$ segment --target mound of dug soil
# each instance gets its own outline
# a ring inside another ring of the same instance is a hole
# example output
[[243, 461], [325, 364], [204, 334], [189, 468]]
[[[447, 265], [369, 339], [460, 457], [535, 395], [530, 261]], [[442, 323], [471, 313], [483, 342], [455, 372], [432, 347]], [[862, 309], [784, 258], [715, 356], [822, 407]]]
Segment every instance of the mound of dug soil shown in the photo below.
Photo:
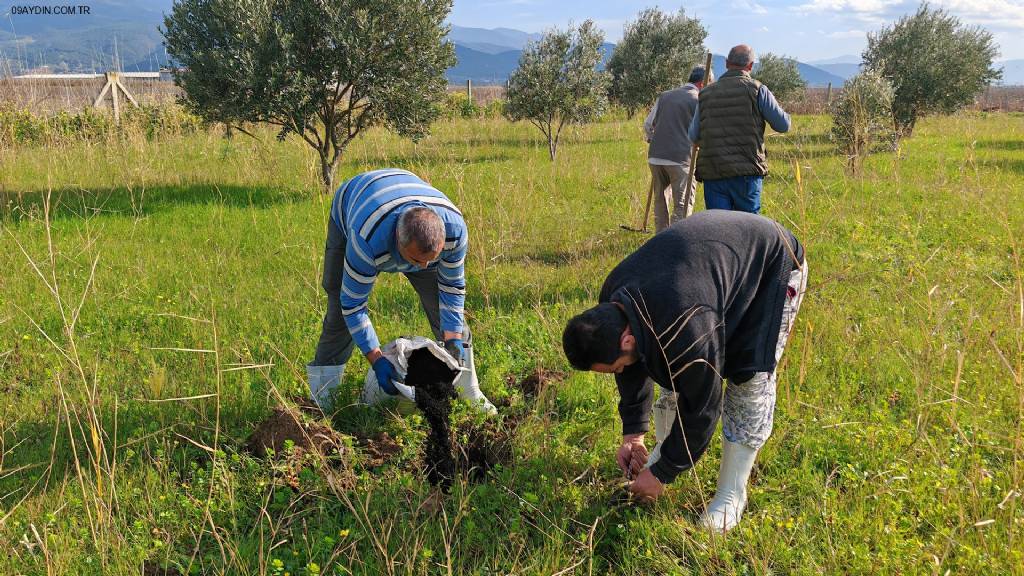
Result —
[[423, 413], [430, 427], [425, 453], [425, 464], [428, 480], [432, 485], [441, 487], [445, 491], [449, 491], [455, 472], [455, 460], [453, 454], [450, 424], [451, 406], [452, 400], [457, 397], [453, 383], [458, 372], [450, 368], [424, 347], [413, 352], [409, 357], [406, 384], [416, 388], [415, 402]]
[[277, 456], [285, 453], [288, 440], [292, 443], [296, 452], [317, 452], [329, 459], [342, 459], [345, 455], [345, 448], [342, 435], [329, 427], [309, 421], [296, 411], [277, 407], [269, 417], [259, 424], [246, 443], [246, 448], [258, 457], [266, 457], [271, 451]]

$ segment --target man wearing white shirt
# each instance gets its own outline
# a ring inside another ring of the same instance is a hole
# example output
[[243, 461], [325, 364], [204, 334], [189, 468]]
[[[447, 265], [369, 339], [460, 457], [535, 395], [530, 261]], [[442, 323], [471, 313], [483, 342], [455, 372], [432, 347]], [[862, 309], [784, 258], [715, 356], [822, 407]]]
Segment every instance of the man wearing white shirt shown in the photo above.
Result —
[[669, 225], [687, 216], [692, 209], [695, 194], [696, 182], [692, 182], [687, 206], [685, 190], [690, 163], [691, 143], [688, 133], [698, 102], [698, 92], [703, 87], [705, 71], [703, 66], [697, 66], [692, 70], [687, 83], [678, 88], [664, 92], [658, 98], [644, 122], [644, 130], [649, 143], [648, 160], [652, 176], [652, 190], [656, 231], [660, 231]]

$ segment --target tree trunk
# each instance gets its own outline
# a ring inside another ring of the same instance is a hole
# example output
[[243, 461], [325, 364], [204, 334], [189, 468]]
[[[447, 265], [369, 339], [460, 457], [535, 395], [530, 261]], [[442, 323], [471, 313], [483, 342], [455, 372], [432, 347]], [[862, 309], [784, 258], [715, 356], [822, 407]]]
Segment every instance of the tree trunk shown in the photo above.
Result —
[[556, 157], [557, 147], [557, 136], [548, 135], [549, 156], [551, 161], [554, 161]]
[[338, 154], [332, 159], [328, 159], [328, 152], [325, 150], [318, 150], [320, 156], [321, 170], [321, 177], [324, 194], [330, 194], [334, 192], [334, 177], [338, 159]]

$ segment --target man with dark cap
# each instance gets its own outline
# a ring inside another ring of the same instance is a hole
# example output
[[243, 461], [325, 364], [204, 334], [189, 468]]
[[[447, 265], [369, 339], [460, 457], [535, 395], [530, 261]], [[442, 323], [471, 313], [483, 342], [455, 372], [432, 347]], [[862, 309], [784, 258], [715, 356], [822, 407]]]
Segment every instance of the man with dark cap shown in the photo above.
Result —
[[707, 89], [700, 92], [698, 107], [689, 129], [689, 138], [700, 146], [696, 169], [696, 179], [704, 183], [705, 204], [708, 209], [740, 210], [757, 214], [760, 210], [763, 179], [768, 171], [764, 142], [765, 124], [781, 133], [788, 132], [791, 124], [789, 115], [784, 111], [768, 88], [750, 76], [754, 61], [754, 50], [748, 45], [739, 45], [731, 48], [726, 62], [727, 72]]
[[652, 191], [656, 231], [660, 231], [670, 224], [688, 216], [692, 211], [695, 196], [696, 182], [691, 183], [690, 191], [685, 191], [690, 165], [691, 142], [688, 133], [698, 102], [698, 94], [704, 83], [704, 66], [696, 66], [691, 72], [687, 82], [681, 87], [661, 93], [644, 122], [646, 138], [649, 143], [648, 160], [652, 176]]
[[[573, 368], [615, 374], [624, 439], [617, 453], [618, 466], [631, 481], [630, 490], [638, 498], [655, 500], [678, 475], [691, 468], [707, 449], [721, 414], [724, 445], [716, 493], [699, 522], [710, 529], [726, 531], [738, 524], [747, 501], [746, 485], [757, 453], [772, 432], [776, 390], [776, 370], [806, 289], [807, 267], [802, 246], [791, 232], [769, 218], [736, 211], [708, 210], [675, 223], [653, 237], [612, 270], [601, 289], [598, 305], [569, 320], [562, 337], [564, 351]], [[649, 455], [643, 439], [653, 411], [657, 443]], [[654, 403], [655, 382], [661, 395]], [[729, 381], [723, 394], [722, 379]]]

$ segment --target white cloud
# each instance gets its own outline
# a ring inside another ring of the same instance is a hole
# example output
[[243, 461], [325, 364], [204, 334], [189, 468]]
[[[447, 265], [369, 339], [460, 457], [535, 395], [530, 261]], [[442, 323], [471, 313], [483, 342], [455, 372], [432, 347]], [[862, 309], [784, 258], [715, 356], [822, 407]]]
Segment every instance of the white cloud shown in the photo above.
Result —
[[864, 30], [860, 30], [850, 29], [852, 30], [836, 31], [825, 34], [828, 38], [839, 39], [860, 39], [866, 37], [866, 33]]
[[[888, 24], [916, 10], [917, 4], [915, 0], [811, 0], [794, 8], [798, 13], [831, 15], [841, 20], [849, 20], [876, 25]], [[943, 8], [966, 24], [982, 26], [992, 28], [1024, 30], [1024, 0], [934, 0], [931, 5], [935, 8]]]
[[937, 4], [968, 23], [982, 25], [987, 27], [1024, 30], [1024, 0], [943, 0]]
[[731, 5], [733, 9], [746, 11], [753, 14], [763, 15], [768, 13], [768, 10], [763, 6], [754, 0], [732, 0]]
[[811, 0], [810, 2], [797, 7], [798, 10], [805, 12], [851, 12], [863, 14], [873, 14], [883, 12], [892, 7], [904, 3], [906, 0]]

